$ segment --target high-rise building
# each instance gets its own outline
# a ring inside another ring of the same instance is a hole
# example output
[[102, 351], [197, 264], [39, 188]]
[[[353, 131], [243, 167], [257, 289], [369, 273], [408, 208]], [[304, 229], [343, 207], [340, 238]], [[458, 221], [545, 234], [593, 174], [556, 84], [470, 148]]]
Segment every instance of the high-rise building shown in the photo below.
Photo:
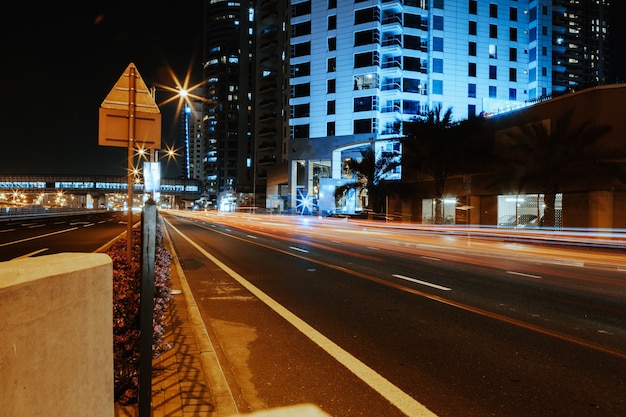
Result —
[[[255, 154], [254, 158], [255, 174], [254, 183], [255, 205], [262, 207], [285, 207], [285, 202], [282, 196], [288, 195], [288, 179], [287, 175], [289, 130], [289, 72], [290, 6], [288, 0], [265, 0], [257, 2], [255, 21], [255, 48], [254, 121]], [[291, 71], [297, 71], [296, 67], [291, 67]]]
[[355, 151], [373, 145], [377, 153], [396, 149], [394, 140], [402, 135], [401, 122], [420, 116], [440, 105], [444, 110], [451, 108], [455, 120], [504, 112], [524, 106], [562, 91], [604, 81], [607, 65], [606, 39], [608, 35], [605, 14], [606, 1], [596, 0], [496, 0], [489, 1], [466, 0], [306, 1], [292, 0], [290, 66], [301, 70], [290, 72], [291, 95], [289, 188], [291, 207], [304, 207], [308, 198], [324, 202], [324, 183], [329, 184], [328, 193], [342, 180], [344, 159], [355, 157]]
[[223, 193], [243, 195], [253, 193], [253, 182], [252, 94], [253, 61], [252, 52], [253, 30], [253, 10], [251, 1], [205, 0], [205, 33], [203, 67], [207, 102], [204, 106], [205, 146], [204, 179], [207, 193], [213, 198], [217, 198]]
[[[551, 42], [551, 47], [545, 46], [552, 52], [552, 90], [556, 93], [567, 92], [586, 86], [606, 84], [609, 77], [610, 64], [608, 33], [609, 2], [605, 0], [557, 0], [552, 2], [552, 26], [551, 37], [546, 39]], [[541, 10], [549, 10], [549, 1], [547, 5], [541, 5]], [[541, 26], [541, 31], [546, 30]]]
[[[402, 122], [421, 116], [439, 106], [452, 109], [454, 120], [505, 112], [588, 85], [604, 83], [608, 72], [607, 0], [319, 0], [260, 0], [247, 21], [244, 12], [251, 4], [213, 0], [208, 1], [205, 67], [209, 99], [215, 102], [207, 108], [208, 169], [206, 178], [213, 189], [222, 191], [231, 185], [255, 191], [256, 205], [284, 209], [309, 208], [328, 200], [327, 190], [346, 181], [345, 159], [358, 157], [363, 149], [372, 148], [378, 154], [399, 150], [398, 140], [402, 135]], [[228, 137], [236, 132], [227, 128], [231, 117], [237, 117], [237, 153], [228, 148]], [[230, 88], [238, 91], [237, 115], [226, 97]], [[244, 107], [254, 109], [253, 124]], [[245, 133], [254, 137], [248, 143], [243, 140]], [[401, 172], [393, 172], [389, 178], [399, 178]], [[226, 81], [236, 75], [237, 85]], [[244, 98], [243, 92], [255, 92]]]
[[191, 101], [191, 105], [185, 103], [184, 111], [187, 116], [187, 129], [186, 134], [187, 138], [187, 151], [186, 153], [188, 178], [204, 180], [204, 161], [205, 157], [202, 120], [202, 100]]

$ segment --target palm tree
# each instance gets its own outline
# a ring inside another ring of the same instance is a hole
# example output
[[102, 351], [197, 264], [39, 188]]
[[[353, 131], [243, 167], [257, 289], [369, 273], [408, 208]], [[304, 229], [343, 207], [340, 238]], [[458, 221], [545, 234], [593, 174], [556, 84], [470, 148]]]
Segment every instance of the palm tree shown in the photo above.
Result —
[[354, 181], [336, 188], [335, 195], [342, 196], [347, 190], [351, 189], [367, 191], [367, 203], [366, 207], [367, 211], [371, 213], [375, 212], [382, 213], [385, 211], [383, 202], [385, 193], [385, 176], [396, 169], [400, 164], [400, 154], [397, 152], [383, 152], [378, 159], [372, 145], [364, 149], [360, 150], [361, 159], [348, 159], [346, 162], [346, 167], [355, 177]]
[[620, 181], [626, 184], [626, 165], [624, 161], [626, 153], [623, 149], [604, 149], [596, 143], [612, 129], [609, 125], [594, 125], [590, 120], [575, 125], [571, 122], [574, 113], [570, 110], [557, 120], [553, 129], [541, 122], [520, 125], [517, 129], [507, 132], [505, 147], [503, 155], [506, 159], [506, 164], [509, 175], [513, 175], [518, 179], [520, 189], [524, 189], [527, 185], [538, 187], [544, 195], [544, 212], [543, 225], [547, 227], [555, 227], [555, 207], [556, 195], [570, 185], [594, 187], [601, 181]]
[[487, 154], [476, 142], [470, 147], [469, 140], [475, 133], [480, 131], [482, 124], [482, 119], [474, 118], [458, 122], [453, 122], [451, 107], [442, 113], [442, 108], [439, 106], [432, 110], [422, 119], [416, 119], [405, 123], [404, 130], [409, 133], [403, 138], [403, 175], [415, 175], [423, 173], [433, 178], [434, 186], [435, 209], [434, 218], [434, 224], [444, 224], [443, 201], [446, 182], [449, 176], [466, 171], [471, 171], [478, 162], [479, 158]]

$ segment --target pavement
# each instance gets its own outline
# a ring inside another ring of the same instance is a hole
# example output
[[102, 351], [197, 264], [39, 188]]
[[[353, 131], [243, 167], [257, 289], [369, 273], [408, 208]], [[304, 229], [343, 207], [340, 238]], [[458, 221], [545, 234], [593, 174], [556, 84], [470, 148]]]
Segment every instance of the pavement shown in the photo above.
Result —
[[172, 301], [166, 315], [167, 326], [164, 335], [164, 342], [170, 344], [172, 348], [153, 361], [151, 416], [139, 416], [137, 405], [124, 406], [115, 403], [115, 417], [214, 417], [237, 416], [264, 417], [331, 417], [314, 404], [304, 404], [261, 410], [246, 414], [239, 414], [236, 402], [224, 373], [213, 343], [208, 334], [196, 303], [166, 229], [164, 227], [166, 244], [173, 257], [170, 270], [171, 274]]

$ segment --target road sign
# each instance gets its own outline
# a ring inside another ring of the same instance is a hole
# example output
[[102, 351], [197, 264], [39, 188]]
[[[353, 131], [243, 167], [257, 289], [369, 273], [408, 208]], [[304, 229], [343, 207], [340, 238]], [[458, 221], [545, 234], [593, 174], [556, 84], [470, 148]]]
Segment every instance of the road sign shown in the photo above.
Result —
[[161, 114], [152, 94], [141, 77], [134, 64], [131, 62], [100, 106], [99, 113], [99, 146], [107, 146], [128, 147], [131, 141], [137, 148], [152, 148], [157, 149], [161, 148]]

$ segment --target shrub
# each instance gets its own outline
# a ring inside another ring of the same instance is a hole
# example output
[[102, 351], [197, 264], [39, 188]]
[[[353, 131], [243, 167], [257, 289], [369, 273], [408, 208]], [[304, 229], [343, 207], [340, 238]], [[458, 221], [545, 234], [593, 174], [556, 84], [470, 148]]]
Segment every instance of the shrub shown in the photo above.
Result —
[[[131, 263], [127, 263], [127, 255], [126, 238], [119, 239], [107, 251], [113, 262], [113, 335], [114, 367], [114, 399], [123, 405], [137, 403], [138, 388], [140, 340], [140, 322], [141, 260], [141, 229], [133, 228], [132, 233], [133, 244], [131, 254]], [[170, 271], [172, 256], [163, 244], [163, 235], [161, 226], [157, 223], [155, 251], [155, 261], [153, 327], [153, 343], [152, 348], [153, 358], [157, 358], [162, 353], [170, 349], [170, 345], [164, 342], [164, 331], [166, 326], [165, 313], [168, 309], [171, 300]]]

